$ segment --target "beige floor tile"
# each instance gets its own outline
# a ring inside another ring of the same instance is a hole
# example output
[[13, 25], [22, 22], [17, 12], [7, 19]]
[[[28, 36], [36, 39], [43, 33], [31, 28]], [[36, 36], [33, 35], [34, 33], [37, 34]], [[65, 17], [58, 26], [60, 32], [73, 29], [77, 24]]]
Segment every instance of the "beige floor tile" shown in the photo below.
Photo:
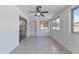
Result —
[[47, 37], [30, 37], [30, 38], [22, 40], [20, 43], [20, 44], [15, 50], [10, 53], [12, 54], [70, 54], [70, 52], [60, 44], [56, 41], [53, 39], [51, 39]]

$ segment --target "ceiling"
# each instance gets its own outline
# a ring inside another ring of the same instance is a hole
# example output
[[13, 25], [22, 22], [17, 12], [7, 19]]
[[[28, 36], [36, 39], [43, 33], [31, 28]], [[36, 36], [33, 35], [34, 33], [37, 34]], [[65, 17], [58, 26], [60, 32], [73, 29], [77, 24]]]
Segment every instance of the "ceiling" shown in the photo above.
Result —
[[[69, 7], [71, 6], [68, 5], [41, 5], [42, 7], [43, 12], [44, 10], [49, 12], [47, 14], [43, 14], [46, 16], [44, 17], [39, 17], [42, 18], [50, 18], [55, 16], [55, 15]], [[34, 14], [28, 12], [31, 11], [36, 11], [36, 9], [35, 9], [37, 5], [18, 5], [16, 6], [20, 8], [18, 9], [21, 9], [24, 14], [29, 16], [30, 17], [34, 19], [35, 18]], [[37, 18], [39, 18], [38, 16]]]

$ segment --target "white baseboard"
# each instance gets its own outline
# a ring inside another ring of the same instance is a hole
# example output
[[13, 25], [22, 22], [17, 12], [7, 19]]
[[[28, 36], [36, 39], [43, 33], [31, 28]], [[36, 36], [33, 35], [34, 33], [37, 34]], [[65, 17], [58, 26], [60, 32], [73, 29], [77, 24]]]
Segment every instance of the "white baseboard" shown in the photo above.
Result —
[[19, 46], [19, 44], [16, 45], [16, 46], [11, 49], [8, 53], [8, 54], [12, 54], [11, 53], [15, 48]]

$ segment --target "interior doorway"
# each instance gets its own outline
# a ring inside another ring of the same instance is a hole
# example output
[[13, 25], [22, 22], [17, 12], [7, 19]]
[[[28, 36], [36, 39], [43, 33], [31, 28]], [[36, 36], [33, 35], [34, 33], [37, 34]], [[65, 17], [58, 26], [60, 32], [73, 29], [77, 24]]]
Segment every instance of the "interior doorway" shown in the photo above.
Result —
[[24, 17], [20, 16], [19, 17], [19, 23], [20, 21], [19, 28], [19, 41], [20, 41], [26, 38], [27, 34], [26, 35], [27, 31], [27, 21]]

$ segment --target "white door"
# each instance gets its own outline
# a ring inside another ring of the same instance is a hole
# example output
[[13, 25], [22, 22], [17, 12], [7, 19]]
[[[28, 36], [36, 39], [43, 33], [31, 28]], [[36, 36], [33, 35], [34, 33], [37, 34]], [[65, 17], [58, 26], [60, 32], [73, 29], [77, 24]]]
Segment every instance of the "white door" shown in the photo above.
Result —
[[29, 27], [30, 36], [37, 36], [37, 34], [35, 33], [37, 33], [36, 29], [37, 31], [36, 27], [37, 29], [36, 24], [37, 22], [33, 20], [30, 20], [29, 24], [30, 22]]

